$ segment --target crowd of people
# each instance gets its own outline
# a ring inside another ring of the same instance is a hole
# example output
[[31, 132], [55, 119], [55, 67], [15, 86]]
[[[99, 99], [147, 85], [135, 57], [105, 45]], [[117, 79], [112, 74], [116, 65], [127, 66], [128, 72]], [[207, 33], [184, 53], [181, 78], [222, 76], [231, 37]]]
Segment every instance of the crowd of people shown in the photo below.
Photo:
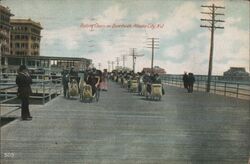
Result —
[[[132, 71], [113, 71], [109, 73], [105, 69], [104, 72], [94, 68], [90, 68], [80, 73], [72, 67], [70, 70], [62, 70], [62, 77], [63, 93], [66, 98], [66, 92], [69, 86], [68, 84], [75, 80], [79, 88], [79, 82], [82, 81], [87, 84], [91, 86], [92, 92], [92, 96], [96, 96], [95, 95], [98, 89], [106, 91], [108, 90], [107, 83], [108, 79], [118, 82], [120, 80], [121, 85], [127, 84], [126, 88], [130, 89], [131, 87], [132, 81], [136, 81], [138, 85], [137, 92], [142, 95], [143, 87], [145, 87], [147, 93], [151, 93], [153, 83], [154, 84], [160, 84], [162, 89], [162, 95], [166, 94], [162, 85], [161, 77], [157, 73], [153, 73], [139, 72], [135, 73]], [[31, 77], [26, 66], [20, 66], [18, 74], [16, 78], [16, 83], [18, 87], [17, 94], [21, 101], [21, 116], [23, 120], [31, 120], [32, 118], [29, 111], [29, 98], [32, 93], [31, 87], [32, 81]], [[184, 87], [189, 93], [193, 93], [193, 87], [195, 80], [194, 74], [185, 72], [183, 78]]]
[[62, 80], [64, 96], [66, 97], [66, 91], [68, 88], [68, 83], [70, 83], [74, 80], [77, 81], [78, 87], [79, 85], [80, 80], [82, 80], [87, 84], [91, 86], [92, 90], [92, 96], [94, 96], [98, 88], [99, 89], [106, 91], [107, 91], [107, 73], [106, 71], [102, 72], [102, 71], [95, 68], [90, 68], [80, 73], [77, 71], [72, 67], [69, 71], [67, 70], [63, 70], [62, 75]]
[[[118, 82], [118, 79], [121, 79], [121, 85], [123, 85], [125, 80], [128, 82], [127, 86], [129, 90], [131, 86], [131, 82], [135, 80], [138, 84], [138, 89], [137, 87], [138, 93], [141, 93], [142, 91], [142, 87], [144, 83], [146, 85], [146, 89], [148, 93], [151, 93], [152, 84], [160, 84], [162, 85], [161, 79], [159, 75], [160, 74], [154, 73], [149, 73], [143, 72], [145, 71], [135, 73], [132, 71], [113, 71], [109, 76], [111, 80]], [[163, 96], [165, 94], [164, 87], [162, 87], [162, 92]]]

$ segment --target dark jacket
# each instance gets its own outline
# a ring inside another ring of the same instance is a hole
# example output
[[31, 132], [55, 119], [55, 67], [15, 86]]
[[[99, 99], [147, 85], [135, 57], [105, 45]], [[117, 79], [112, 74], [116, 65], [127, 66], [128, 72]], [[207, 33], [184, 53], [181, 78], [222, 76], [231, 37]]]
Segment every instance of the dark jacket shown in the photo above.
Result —
[[193, 74], [189, 74], [188, 77], [188, 84], [194, 84], [195, 80], [195, 78]]
[[185, 74], [183, 76], [183, 82], [186, 83], [188, 82], [188, 76], [189, 75]]
[[31, 87], [30, 85], [32, 84], [32, 80], [29, 74], [21, 72], [19, 73], [18, 74], [16, 78], [16, 83], [18, 87], [18, 89], [17, 93], [19, 98], [25, 98], [29, 97], [32, 93]]

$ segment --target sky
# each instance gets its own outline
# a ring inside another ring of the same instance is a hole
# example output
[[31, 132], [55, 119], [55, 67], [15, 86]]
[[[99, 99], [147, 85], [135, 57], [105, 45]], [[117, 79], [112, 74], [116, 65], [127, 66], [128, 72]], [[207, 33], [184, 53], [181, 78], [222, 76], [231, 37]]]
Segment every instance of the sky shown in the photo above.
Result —
[[201, 12], [209, 12], [209, 8], [202, 8], [201, 5], [214, 5], [226, 7], [223, 9], [217, 9], [216, 12], [225, 14], [224, 16], [218, 15], [215, 19], [225, 20], [224, 24], [219, 22], [215, 25], [224, 27], [224, 29], [216, 29], [214, 37], [213, 69], [212, 75], [221, 75], [231, 67], [245, 67], [249, 73], [250, 56], [249, 53], [249, 18], [250, 14], [249, 1], [245, 0], [172, 0], [2, 0], [2, 5], [9, 7], [15, 18], [30, 18], [36, 22], [40, 22], [43, 28], [40, 50], [40, 56], [82, 57], [92, 59], [95, 67], [99, 68], [99, 62], [101, 69], [108, 68], [108, 61], [114, 61], [116, 66], [116, 58], [120, 57], [119, 66], [122, 66], [121, 56], [126, 54], [125, 66], [132, 68], [132, 58], [131, 56], [132, 48], [136, 48], [135, 53], [142, 56], [136, 58], [136, 71], [140, 71], [145, 67], [151, 67], [151, 60], [152, 48], [147, 48], [151, 38], [158, 38], [157, 47], [154, 56], [154, 66], [159, 66], [164, 69], [170, 74], [182, 74], [184, 71], [207, 75], [210, 47], [210, 30], [207, 28], [200, 28], [201, 24], [209, 25], [209, 23], [203, 22], [199, 19], [204, 18], [209, 19], [208, 15], [201, 14]]

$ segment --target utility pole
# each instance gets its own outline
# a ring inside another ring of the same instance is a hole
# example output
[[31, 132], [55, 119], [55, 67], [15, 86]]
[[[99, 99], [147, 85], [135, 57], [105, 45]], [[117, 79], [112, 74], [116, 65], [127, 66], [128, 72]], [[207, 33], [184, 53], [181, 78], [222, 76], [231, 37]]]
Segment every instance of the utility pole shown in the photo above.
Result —
[[110, 72], [110, 66], [111, 62], [109, 60], [108, 62], [108, 72]]
[[123, 68], [125, 68], [125, 61], [127, 60], [126, 55], [122, 55], [121, 57], [123, 57], [121, 59], [123, 63]]
[[135, 73], [135, 63], [136, 57], [140, 57], [145, 55], [141, 54], [142, 55], [136, 55], [135, 52], [136, 48], [132, 48], [132, 54], [128, 55], [131, 56], [132, 56], [133, 72]]
[[151, 48], [152, 50], [151, 65], [151, 73], [153, 73], [154, 63], [153, 65], [154, 61], [154, 49], [159, 49], [159, 38], [148, 38], [147, 42], [148, 41], [147, 47], [148, 46], [150, 46], [146, 48]]
[[224, 29], [224, 27], [218, 26], [216, 26], [216, 23], [221, 22], [226, 22], [223, 20], [216, 19], [216, 16], [220, 15], [224, 15], [225, 14], [215, 12], [218, 9], [225, 9], [225, 7], [217, 6], [214, 5], [214, 4], [211, 6], [203, 5], [200, 7], [207, 8], [211, 11], [209, 12], [200, 12], [203, 14], [209, 15], [210, 17], [210, 19], [201, 19], [201, 21], [207, 22], [210, 24], [208, 25], [200, 25], [200, 27], [204, 27], [209, 29], [211, 32], [210, 48], [209, 63], [208, 73], [207, 86], [206, 91], [209, 92], [210, 92], [210, 87], [212, 71], [213, 54], [214, 44], [214, 33], [215, 29]]
[[112, 72], [114, 69], [114, 61], [111, 62], [112, 68]]
[[98, 63], [99, 70], [101, 70], [101, 63]]
[[118, 70], [120, 58], [118, 57], [116, 57], [117, 68]]

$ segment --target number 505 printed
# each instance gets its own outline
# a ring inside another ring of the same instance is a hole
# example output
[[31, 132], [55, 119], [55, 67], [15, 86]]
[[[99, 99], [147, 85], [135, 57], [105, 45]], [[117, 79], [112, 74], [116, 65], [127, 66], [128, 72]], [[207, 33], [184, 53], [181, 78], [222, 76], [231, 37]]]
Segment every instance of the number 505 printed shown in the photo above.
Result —
[[15, 154], [13, 153], [7, 152], [9, 153], [4, 153], [4, 158], [14, 158]]

